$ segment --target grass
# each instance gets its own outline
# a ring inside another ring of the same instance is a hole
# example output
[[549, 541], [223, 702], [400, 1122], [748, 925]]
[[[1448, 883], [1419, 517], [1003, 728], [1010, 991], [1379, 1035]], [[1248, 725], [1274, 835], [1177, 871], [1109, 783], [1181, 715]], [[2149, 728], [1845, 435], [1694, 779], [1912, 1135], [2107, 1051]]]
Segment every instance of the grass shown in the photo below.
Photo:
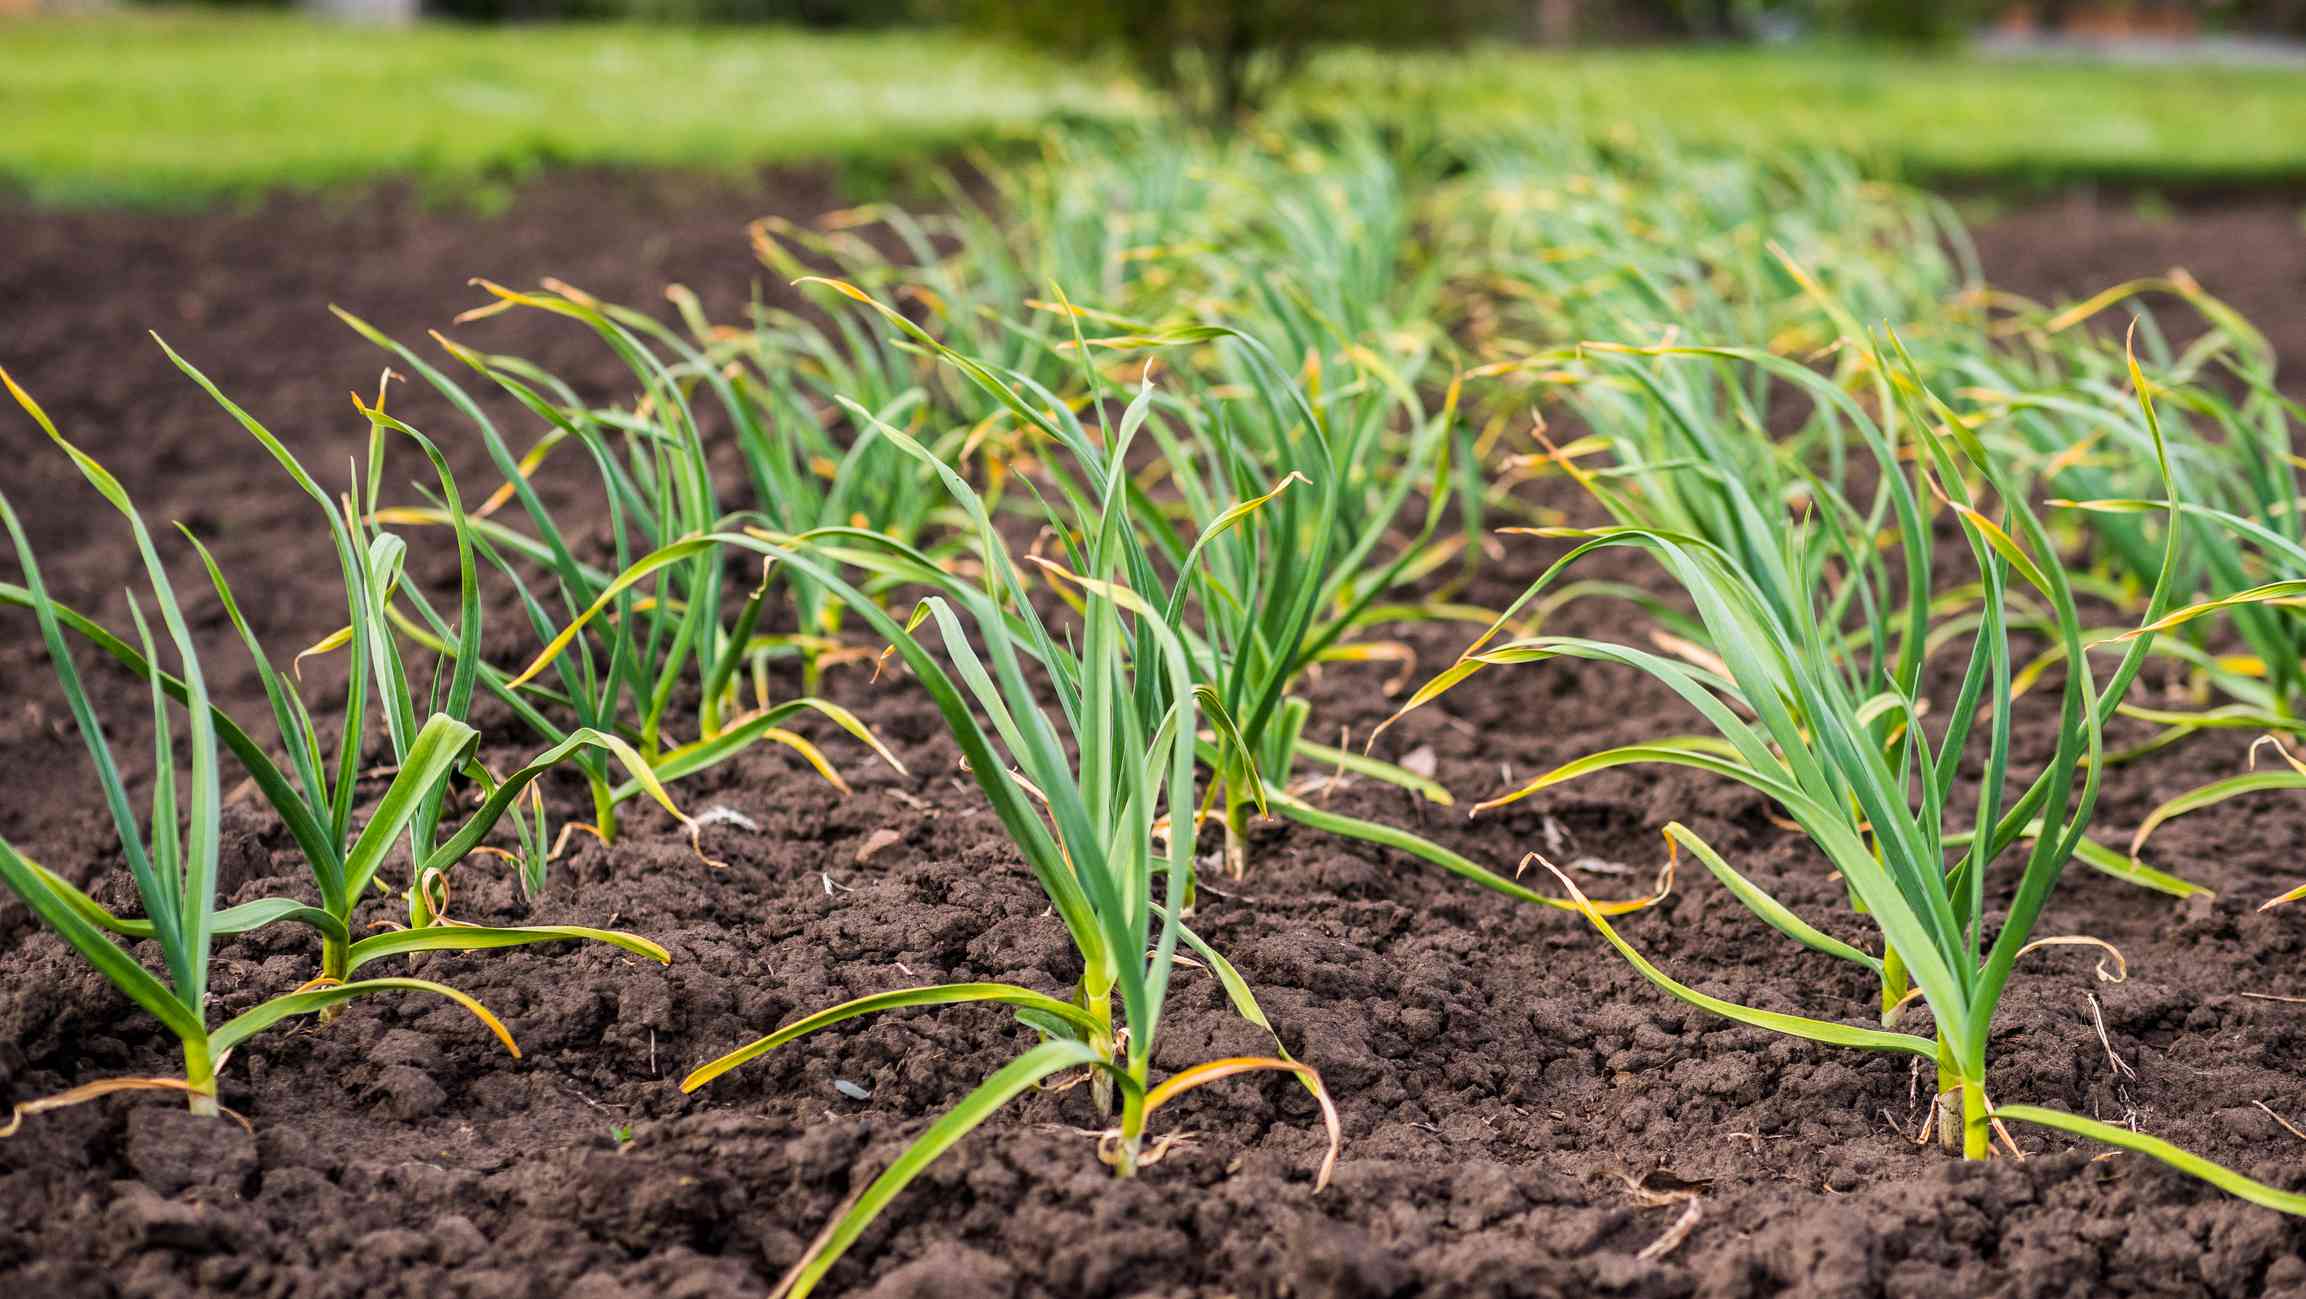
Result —
[[1693, 143], [1736, 146], [1764, 154], [1799, 145], [1838, 149], [1912, 180], [2228, 184], [2289, 182], [2306, 176], [2306, 80], [2286, 69], [2006, 61], [1872, 49], [1703, 47], [1582, 53], [1498, 49], [1459, 58], [1386, 55], [1381, 68], [1367, 55], [1336, 56], [1320, 64], [1304, 102], [1370, 102], [1421, 105], [1449, 130], [1571, 115], [1600, 132], [1670, 132]]
[[425, 25], [399, 31], [323, 25], [293, 17], [186, 11], [0, 23], [0, 177], [42, 202], [161, 203], [409, 176], [461, 190], [550, 166], [623, 165], [717, 169], [809, 158], [888, 158], [927, 152], [1034, 123], [1059, 110], [1104, 110], [1114, 94], [1021, 54], [936, 33], [829, 35], [770, 29], [694, 32], [660, 28], [585, 25], [490, 29]]
[[[164, 11], [0, 23], [0, 180], [42, 202], [163, 204], [207, 201], [264, 190], [336, 187], [390, 177], [414, 178], [471, 201], [503, 198], [505, 182], [547, 167], [589, 164], [721, 170], [796, 159], [900, 160], [1035, 126], [1057, 113], [1131, 116], [1147, 102], [1113, 71], [1057, 64], [940, 31], [832, 35], [779, 29], [686, 30], [608, 25], [484, 29], [434, 25], [387, 31], [318, 25], [290, 16]], [[1601, 133], [1669, 131], [1692, 142], [1774, 151], [1797, 145], [1837, 148], [1910, 178], [2197, 184], [2284, 182], [2306, 178], [2306, 81], [2283, 70], [2000, 62], [1869, 50], [1685, 48], [1565, 53], [1494, 48], [1456, 56], [1336, 52], [1317, 61], [1295, 107], [1430, 117], [1450, 134], [1573, 117]]]

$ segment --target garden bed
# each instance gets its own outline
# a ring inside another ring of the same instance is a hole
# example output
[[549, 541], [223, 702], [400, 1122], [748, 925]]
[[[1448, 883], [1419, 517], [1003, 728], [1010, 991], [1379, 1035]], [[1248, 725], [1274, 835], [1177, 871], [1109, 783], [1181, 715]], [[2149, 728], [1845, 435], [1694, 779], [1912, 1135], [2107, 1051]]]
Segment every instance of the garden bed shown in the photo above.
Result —
[[[831, 1277], [846, 1292], [898, 1295], [2268, 1294], [2306, 1293], [2306, 1228], [2127, 1154], [2109, 1158], [2021, 1129], [2029, 1159], [1968, 1166], [1911, 1143], [1932, 1087], [1895, 1060], [1821, 1048], [1716, 1021], [1652, 989], [1573, 915], [1515, 906], [1403, 858], [1278, 825], [1260, 832], [1249, 878], [1210, 881], [1198, 922], [1339, 1099], [1347, 1142], [1333, 1187], [1311, 1193], [1323, 1139], [1311, 1099], [1286, 1079], [1219, 1084], [1163, 1113], [1162, 1133], [1191, 1133], [1119, 1194], [1102, 1187], [1085, 1087], [1014, 1105], [914, 1183]], [[802, 1012], [887, 986], [974, 977], [1062, 990], [1073, 953], [919, 692], [845, 668], [828, 685], [896, 747], [910, 778], [828, 742], [858, 791], [840, 799], [783, 750], [758, 750], [681, 788], [691, 811], [721, 805], [759, 825], [708, 828], [713, 871], [653, 812], [615, 849], [580, 842], [533, 911], [489, 861], [462, 867], [450, 913], [467, 920], [612, 923], [665, 944], [666, 969], [595, 946], [412, 959], [495, 1008], [527, 1052], [516, 1062], [454, 1008], [381, 998], [247, 1043], [224, 1071], [223, 1097], [256, 1131], [193, 1120], [174, 1105], [118, 1099], [33, 1118], [0, 1151], [0, 1273], [26, 1295], [746, 1296], [763, 1294], [856, 1184], [1028, 1036], [992, 1008], [884, 1016], [784, 1050], [691, 1098], [673, 1085], [685, 1070]], [[270, 644], [306, 645], [340, 618], [336, 574], [288, 566], [311, 509], [140, 334], [154, 326], [320, 468], [362, 423], [341, 390], [372, 388], [381, 356], [324, 314], [333, 300], [408, 338], [477, 301], [469, 273], [522, 285], [546, 274], [630, 302], [680, 280], [732, 317], [755, 277], [739, 227], [766, 209], [805, 218], [840, 201], [823, 175], [784, 171], [749, 186], [621, 175], [546, 179], [495, 219], [443, 214], [397, 192], [199, 217], [0, 211], [0, 356], [74, 438], [120, 473], [154, 522], [182, 518], [209, 540]], [[2221, 895], [2184, 905], [2074, 869], [2039, 928], [2107, 938], [2130, 958], [2128, 982], [2101, 984], [2079, 948], [2031, 956], [1997, 1023], [1995, 1097], [2123, 1118], [2207, 1156], [2282, 1182], [2306, 1149], [2274, 1116], [2306, 1124], [2306, 1009], [2245, 994], [2300, 994], [2301, 918], [2252, 908], [2306, 875], [2306, 818], [2278, 794], [2167, 825], [2151, 857]], [[1742, 788], [1651, 771], [1607, 773], [1471, 822], [1366, 782], [1333, 790], [1335, 807], [1414, 826], [1500, 869], [1534, 848], [1628, 868], [1586, 879], [1631, 894], [1648, 883], [1666, 819], [1682, 819], [1791, 906], [1859, 939], [1814, 853]], [[2248, 200], [2154, 219], [2125, 202], [2069, 199], [1979, 223], [1985, 267], [2002, 287], [2053, 298], [2182, 264], [2270, 331], [2283, 355], [2306, 370], [2306, 256], [2292, 203]], [[1430, 749], [1440, 780], [1470, 798], [1584, 752], [1686, 727], [1659, 687], [1598, 665], [1561, 663], [1482, 676], [1388, 734], [1390, 756]], [[23, 1099], [99, 1076], [170, 1071], [175, 1042], [9, 902], [0, 903], [0, 1096]], [[116, 850], [26, 617], [13, 614], [0, 654], [0, 835], [73, 880], [107, 869]], [[1679, 978], [1773, 1009], [1865, 1008], [1873, 988], [1849, 966], [1790, 950], [1694, 870], [1666, 904], [1624, 931]], [[7, 482], [61, 597], [119, 624], [135, 559], [64, 460], [12, 415]], [[2096, 824], [2117, 840], [2162, 798], [2241, 768], [2248, 733], [2215, 733], [2110, 772]], [[1176, 1064], [1260, 1050], [1207, 975], [1180, 971], [1161, 1051]], [[226, 808], [225, 901], [298, 888], [293, 847], [252, 802]], [[308, 939], [275, 930], [221, 944], [215, 989], [227, 1013], [304, 979]], [[470, 336], [610, 388], [615, 363], [573, 327], [506, 319]], [[1363, 735], [1386, 714], [1381, 667], [1343, 667], [1315, 691], [1315, 731]], [[1508, 599], [1548, 555], [1520, 541], [1486, 572], [1481, 597]], [[215, 655], [220, 703], [260, 709], [260, 684], [235, 655]], [[1430, 668], [1463, 646], [1456, 628], [1406, 631]], [[1623, 608], [1591, 603], [1563, 614], [1563, 630], [1619, 629]], [[403, 386], [392, 408], [422, 428], [437, 409]], [[481, 479], [478, 449], [448, 434], [454, 463]], [[107, 717], [123, 750], [138, 751], [135, 716]], [[221, 615], [193, 599], [202, 635], [226, 634]], [[499, 659], [523, 649], [498, 620]]]

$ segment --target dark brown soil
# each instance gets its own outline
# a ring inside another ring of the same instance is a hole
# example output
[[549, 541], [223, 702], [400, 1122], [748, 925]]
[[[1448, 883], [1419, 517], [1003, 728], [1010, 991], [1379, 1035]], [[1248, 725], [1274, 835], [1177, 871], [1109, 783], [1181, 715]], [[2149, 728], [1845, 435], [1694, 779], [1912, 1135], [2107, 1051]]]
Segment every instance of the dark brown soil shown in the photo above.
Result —
[[[2128, 1155], [2110, 1158], [2025, 1130], [2026, 1160], [1967, 1166], [1910, 1142], [1929, 1086], [1900, 1063], [1733, 1028], [1656, 993], [1572, 916], [1517, 907], [1402, 858], [1280, 827], [1259, 834], [1253, 875], [1204, 899], [1201, 924], [1340, 1098], [1348, 1144], [1333, 1187], [1311, 1193], [1322, 1141], [1307, 1096], [1283, 1080], [1203, 1090], [1168, 1117], [1190, 1139], [1132, 1183], [1114, 1183], [1077, 1130], [1098, 1125], [1085, 1088], [1023, 1100], [917, 1181], [833, 1276], [840, 1289], [877, 1295], [2306, 1295], [2306, 1229]], [[463, 867], [453, 907], [466, 920], [614, 922], [671, 948], [669, 969], [592, 947], [414, 959], [412, 971], [469, 989], [507, 1019], [526, 1055], [510, 1060], [461, 1012], [422, 1000], [362, 1002], [334, 1023], [262, 1034], [230, 1061], [223, 1091], [256, 1133], [123, 1099], [36, 1117], [0, 1148], [0, 1276], [22, 1296], [761, 1296], [848, 1192], [1030, 1036], [1001, 1013], [962, 1008], [887, 1016], [785, 1049], [686, 1099], [672, 1083], [686, 1068], [801, 1013], [872, 990], [952, 978], [1006, 978], [1058, 993], [1076, 974], [1060, 929], [913, 691], [849, 674], [832, 684], [900, 749], [909, 779], [840, 751], [858, 792], [843, 800], [781, 753], [761, 751], [683, 791], [692, 807], [728, 806], [762, 827], [708, 832], [729, 870], [704, 869], [662, 818], [643, 814], [618, 848], [579, 847], [533, 910], [486, 860]], [[380, 358], [323, 314], [332, 299], [409, 338], [473, 302], [468, 273], [522, 284], [547, 273], [632, 302], [679, 278], [731, 315], [753, 278], [739, 226], [765, 210], [808, 216], [836, 199], [823, 177], [786, 171], [754, 189], [594, 175], [543, 181], [498, 219], [438, 215], [399, 195], [193, 218], [0, 213], [0, 358], [160, 519], [187, 519], [216, 547], [277, 653], [327, 631], [337, 596], [310, 554], [311, 517], [250, 443], [139, 338], [152, 325], [319, 465], [360, 427], [341, 392], [373, 384]], [[2130, 980], [2102, 986], [2078, 951], [2027, 958], [1995, 1039], [1995, 1096], [2121, 1118], [2285, 1186], [2306, 1185], [2306, 1146], [2271, 1115], [2306, 1121], [2306, 1010], [2243, 993], [2295, 993], [2305, 916], [2252, 909], [2306, 870], [2306, 810], [2272, 797], [2158, 835], [2156, 861], [2218, 888], [2217, 903], [2183, 908], [2077, 869], [2041, 930], [2100, 934], [2129, 954]], [[1678, 817], [1804, 914], [1862, 941], [1815, 859], [1751, 797], [1681, 774], [1613, 773], [1471, 822], [1365, 785], [1340, 789], [1337, 807], [1423, 830], [1501, 867], [1561, 832], [1568, 854], [1631, 867], [1593, 888], [1634, 889], [1656, 863], [1658, 826]], [[2013, 214], [1978, 231], [1988, 267], [2011, 288], [2051, 297], [2182, 262], [2265, 324], [2303, 367], [2301, 235], [2288, 205], [2244, 205], [2157, 222], [2082, 201]], [[1390, 751], [1433, 750], [1441, 778], [1467, 796], [1591, 749], [1687, 727], [1653, 688], [1594, 666], [1498, 671], [1401, 726]], [[0, 908], [0, 1098], [25, 1099], [95, 1078], [175, 1069], [169, 1041], [10, 902]], [[0, 644], [0, 836], [73, 879], [118, 873], [86, 763], [21, 616]], [[1870, 990], [1838, 963], [1790, 950], [1708, 879], [1687, 877], [1669, 903], [1624, 928], [1653, 958], [1697, 986], [1764, 1006], [1863, 1021]], [[12, 460], [1, 472], [62, 595], [120, 621], [134, 567], [121, 530], [24, 419], [5, 414]], [[2100, 825], [2117, 841], [2155, 800], [2241, 765], [2246, 736], [2195, 742], [2112, 773]], [[270, 933], [224, 945], [215, 982], [220, 1016], [303, 981], [314, 965], [303, 937]], [[1181, 975], [1162, 1063], [1261, 1049], [1205, 976]], [[228, 812], [228, 892], [249, 897], [298, 889], [303, 866], [263, 815]], [[484, 339], [607, 387], [614, 365], [575, 330], [499, 321]], [[1366, 731], [1384, 712], [1373, 669], [1335, 671], [1317, 692], [1317, 729]], [[193, 599], [224, 701], [245, 712], [259, 700], [208, 601]], [[1697, 1194], [1697, 1226], [1659, 1259], [1639, 1257], [1686, 1211], [1633, 1185]], [[1509, 548], [1481, 594], [1502, 597], [1536, 571], [1537, 552]], [[1622, 611], [1598, 604], [1564, 614], [1566, 628], [1620, 629]], [[106, 687], [124, 745], [140, 743], [132, 695]], [[1456, 631], [1410, 633], [1430, 661], [1459, 649]], [[459, 469], [478, 472], [478, 449], [453, 437]]]
[[[2208, 205], [2176, 208], [2151, 198], [2075, 196], [1992, 214], [1977, 230], [1986, 269], [1996, 283], [2044, 301], [2078, 300], [2127, 278], [2160, 275], [2177, 267], [2192, 273], [2210, 292], [2237, 307], [2265, 333], [2287, 368], [2287, 388], [2295, 395], [2306, 370], [2306, 314], [2294, 306], [2306, 289], [2306, 202], [2293, 195], [2235, 196]], [[2191, 334], [2183, 306], [2157, 301], [2174, 333]]]

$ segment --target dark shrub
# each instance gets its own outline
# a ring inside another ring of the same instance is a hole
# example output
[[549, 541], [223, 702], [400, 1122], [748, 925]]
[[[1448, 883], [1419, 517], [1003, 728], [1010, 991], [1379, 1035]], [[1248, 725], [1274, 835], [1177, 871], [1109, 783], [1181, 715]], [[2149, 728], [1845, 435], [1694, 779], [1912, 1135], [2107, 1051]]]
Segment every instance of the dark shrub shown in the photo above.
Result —
[[1067, 54], [1085, 55], [1118, 50], [1149, 85], [1174, 97], [1189, 114], [1212, 122], [1227, 122], [1260, 106], [1322, 44], [1361, 44], [1386, 49], [1457, 42], [1476, 34], [1508, 28], [1521, 7], [1510, 0], [934, 0], [935, 7], [973, 29], [1011, 36]]

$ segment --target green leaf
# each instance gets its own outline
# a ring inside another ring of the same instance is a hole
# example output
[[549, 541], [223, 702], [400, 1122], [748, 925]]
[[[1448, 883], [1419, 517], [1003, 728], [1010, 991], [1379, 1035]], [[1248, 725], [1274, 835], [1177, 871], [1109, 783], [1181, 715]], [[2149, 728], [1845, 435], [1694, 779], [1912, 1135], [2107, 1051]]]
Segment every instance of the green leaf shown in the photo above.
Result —
[[1100, 1067], [1098, 1051], [1078, 1041], [1046, 1041], [1000, 1069], [934, 1123], [860, 1194], [799, 1259], [778, 1290], [790, 1299], [804, 1299], [885, 1208], [921, 1172], [1013, 1098], [1055, 1074], [1078, 1067]]
[[161, 980], [112, 942], [72, 898], [87, 899], [75, 889], [70, 897], [49, 887], [53, 877], [21, 856], [6, 840], [0, 840], [0, 882], [4, 882], [45, 922], [127, 996], [159, 1019], [182, 1040], [195, 1043], [209, 1036], [203, 1023]]
[[2257, 605], [2280, 605], [2294, 608], [2306, 606], [2306, 579], [2284, 579], [2227, 596], [2181, 608], [2124, 635], [2123, 639], [2135, 638], [2174, 628], [2224, 610]]
[[1548, 866], [1574, 898], [1574, 908], [1580, 910], [1609, 943], [1645, 977], [1678, 999], [1736, 1022], [1831, 1045], [1907, 1053], [1934, 1060], [1938, 1057], [1938, 1043], [1931, 1038], [1837, 1023], [1746, 1006], [1706, 994], [1672, 979], [1625, 941], [1566, 875]]
[[633, 776], [635, 787], [644, 790], [669, 814], [694, 833], [695, 825], [671, 800], [649, 764], [629, 743], [614, 735], [583, 727], [541, 752], [489, 790], [479, 809], [447, 840], [430, 853], [414, 872], [419, 879], [429, 872], [446, 871], [463, 859], [508, 813], [523, 790], [555, 766], [584, 749], [596, 749], [611, 755]]
[[2213, 898], [2217, 895], [2211, 889], [2149, 865], [2133, 857], [2114, 850], [2085, 836], [2076, 845], [2075, 857], [2093, 869], [2118, 880], [2177, 898], [2196, 896]]
[[218, 1027], [208, 1038], [219, 1058], [245, 1039], [287, 1018], [323, 1011], [360, 997], [395, 991], [417, 991], [444, 997], [470, 1012], [518, 1059], [519, 1049], [502, 1023], [477, 1000], [459, 990], [427, 980], [387, 976], [285, 994], [262, 1003]]
[[1355, 752], [1301, 739], [1296, 746], [1297, 752], [1312, 763], [1361, 775], [1407, 790], [1438, 806], [1453, 807], [1456, 801], [1448, 789], [1431, 778], [1420, 776], [1398, 765]]
[[2286, 1191], [2262, 1183], [2159, 1138], [2120, 1126], [2037, 1106], [2023, 1105], [1996, 1105], [1991, 1112], [1993, 1117], [2044, 1126], [2147, 1155], [2246, 1201], [2292, 1215], [2306, 1215], [2306, 1194]]
[[[660, 753], [650, 766], [657, 780], [668, 784], [720, 764], [762, 740], [771, 731], [804, 710], [816, 712], [862, 742], [900, 774], [909, 774], [903, 764], [861, 720], [843, 706], [813, 696], [782, 701], [771, 708], [735, 719], [719, 733]], [[615, 788], [614, 800], [622, 802], [641, 792], [644, 786], [637, 778]]]
[[605, 943], [669, 965], [671, 955], [660, 945], [630, 933], [577, 926], [490, 927], [445, 923], [378, 934], [352, 943], [347, 954], [347, 972], [379, 958], [425, 951], [468, 951], [503, 948], [567, 940], [585, 940]]
[[1815, 928], [1759, 887], [1732, 869], [1708, 843], [1680, 822], [1669, 823], [1664, 832], [1670, 839], [1687, 847], [1743, 903], [1769, 925], [1813, 950], [1859, 964], [1880, 975], [1883, 969], [1881, 960]]
[[[155, 814], [167, 813], [153, 833], [182, 848], [163, 846], [172, 869], [162, 873], [128, 811], [118, 773], [61, 638], [57, 613], [42, 584], [34, 555], [11, 506], [0, 497], [0, 512], [24, 572], [51, 662], [95, 765], [122, 845], [148, 913], [154, 916], [177, 999], [197, 1018], [207, 996], [220, 831], [220, 794], [217, 747], [218, 733], [198, 655], [165, 566], [132, 503], [109, 471], [64, 438], [38, 405], [1, 369], [0, 382], [128, 522], [153, 600], [182, 668], [189, 724], [188, 786], [181, 840], [169, 781], [163, 779], [155, 795]], [[162, 714], [163, 683], [148, 669], [146, 680], [157, 716]], [[162, 753], [173, 771], [173, 756]], [[142, 620], [132, 599], [131, 612]]]
[[[290, 898], [265, 898], [224, 909], [214, 913], [213, 933], [228, 935], [251, 932], [279, 922], [303, 923], [341, 942], [350, 941], [345, 926], [329, 912]], [[67, 881], [35, 863], [25, 863], [49, 889], [93, 925], [125, 937], [147, 939], [155, 937], [152, 922], [146, 919], [126, 918], [116, 915]]]
[[2271, 791], [2306, 789], [2306, 775], [2291, 771], [2261, 771], [2218, 780], [2181, 793], [2152, 809], [2133, 834], [2132, 851], [2136, 853], [2159, 826], [2178, 816], [2251, 794]]
[[435, 714], [427, 720], [409, 744], [401, 765], [345, 858], [342, 895], [348, 905], [358, 900], [369, 886], [394, 840], [418, 812], [430, 790], [464, 765], [479, 744], [477, 730], [444, 714]]
[[[1290, 795], [1274, 792], [1271, 796], [1273, 810], [1285, 818], [1332, 834], [1406, 852], [1480, 886], [1523, 902], [1564, 910], [1578, 910], [1577, 904], [1534, 891], [1428, 839], [1388, 825], [1331, 812]], [[1604, 903], [1605, 907], [1621, 914], [1654, 905], [1654, 897], [1623, 902]]]
[[[282, 818], [307, 860], [325, 860], [334, 851], [326, 834], [264, 748], [213, 703], [209, 710], [219, 738], [246, 769], [267, 801]], [[70, 606], [50, 600], [46, 602], [61, 628], [72, 630], [141, 679], [155, 681], [178, 705], [186, 704], [191, 697], [183, 680], [156, 669], [137, 647]], [[0, 582], [0, 603], [36, 609], [35, 595], [25, 587]]]
[[692, 1092], [721, 1075], [790, 1041], [849, 1019], [890, 1010], [939, 1005], [990, 1002], [1036, 1011], [1079, 1027], [1086, 1035], [1102, 1035], [1105, 1027], [1078, 1006], [1026, 988], [1001, 983], [962, 983], [912, 988], [872, 994], [817, 1012], [692, 1070], [681, 1082], [682, 1092]]

